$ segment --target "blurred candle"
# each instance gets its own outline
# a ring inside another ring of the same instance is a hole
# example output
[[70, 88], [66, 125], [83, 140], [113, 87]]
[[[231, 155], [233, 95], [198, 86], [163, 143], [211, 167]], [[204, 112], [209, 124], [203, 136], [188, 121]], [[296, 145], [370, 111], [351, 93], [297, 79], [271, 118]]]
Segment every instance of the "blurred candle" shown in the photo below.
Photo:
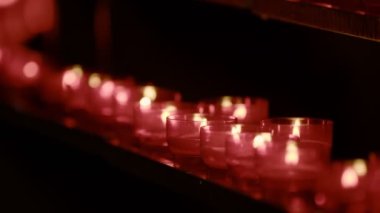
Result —
[[172, 102], [152, 102], [150, 97], [143, 97], [140, 101], [136, 106], [134, 112], [134, 122], [135, 134], [139, 141], [141, 145], [150, 146], [159, 146], [163, 147], [167, 146], [166, 137], [166, 118], [170, 115], [177, 113], [189, 113], [197, 111], [195, 105], [189, 104], [180, 103]]
[[263, 121], [262, 126], [271, 131], [272, 135], [271, 147], [267, 147], [266, 151], [258, 154], [257, 170], [261, 181], [264, 187], [277, 188], [281, 188], [288, 191], [310, 190], [320, 172], [328, 162], [332, 143], [332, 122], [327, 120], [304, 118], [276, 118]]
[[66, 69], [62, 72], [53, 72], [55, 71], [46, 72], [42, 80], [42, 84], [40, 92], [42, 100], [46, 102], [52, 104], [57, 104], [63, 107], [67, 110], [71, 110], [84, 109], [86, 106], [88, 92], [87, 77], [80, 65], [76, 65]]
[[256, 158], [258, 153], [265, 153], [267, 149], [271, 146], [271, 134], [258, 125], [243, 125], [237, 124], [232, 127], [230, 136], [228, 136], [226, 144], [226, 160], [228, 167], [229, 172], [235, 180], [236, 183], [240, 189], [246, 192], [253, 189], [257, 184], [258, 178], [256, 163], [257, 159]]
[[339, 162], [335, 162], [328, 167], [322, 174], [320, 179], [318, 180], [316, 189], [315, 202], [320, 208], [328, 212], [368, 212], [367, 197], [366, 193], [368, 184], [368, 166], [365, 160], [359, 159], [351, 161]]
[[225, 155], [225, 146], [227, 137], [231, 134], [232, 125], [226, 125], [223, 124], [219, 125], [209, 125], [201, 127], [200, 134], [200, 138], [201, 156], [204, 163], [208, 166], [212, 168], [221, 169], [226, 169], [227, 167]]
[[204, 101], [199, 104], [199, 108], [205, 113], [217, 115], [231, 115], [236, 117], [240, 123], [259, 123], [262, 119], [266, 119], [268, 117], [269, 105], [267, 100], [261, 98], [239, 97], [224, 96], [215, 100]]
[[231, 124], [236, 123], [236, 118], [232, 116], [213, 116], [202, 114], [185, 114], [183, 115], [172, 115], [167, 118], [167, 139], [169, 146], [171, 152], [176, 155], [183, 156], [195, 156], [200, 157], [200, 127], [205, 126], [209, 124]]
[[101, 116], [111, 116], [113, 113], [113, 104], [116, 86], [115, 82], [112, 80], [104, 76], [101, 76], [97, 73], [92, 73], [89, 78], [90, 93], [89, 97], [90, 99], [89, 101], [90, 105], [88, 106], [89, 110], [90, 111], [96, 115]]
[[0, 80], [2, 81], [2, 84], [10, 87], [15, 88], [21, 89], [29, 87], [36, 87], [40, 86], [40, 82], [42, 74], [42, 58], [36, 53], [31, 52], [20, 49], [7, 49], [3, 48], [5, 49], [0, 49], [0, 69], [2, 70], [0, 74], [1, 76]]
[[133, 119], [133, 106], [135, 102], [134, 103], [133, 96], [133, 92], [135, 88], [132, 82], [127, 81], [123, 81], [119, 83], [118, 82], [115, 89], [114, 98], [115, 100], [114, 113], [116, 120], [117, 121], [123, 123], [128, 123], [128, 124], [132, 123]]

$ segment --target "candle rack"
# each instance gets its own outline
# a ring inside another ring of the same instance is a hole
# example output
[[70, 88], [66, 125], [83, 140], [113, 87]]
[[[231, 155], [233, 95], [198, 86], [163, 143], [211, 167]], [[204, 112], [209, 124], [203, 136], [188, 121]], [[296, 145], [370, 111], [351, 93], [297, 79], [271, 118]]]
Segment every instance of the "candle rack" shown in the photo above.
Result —
[[[58, 143], [65, 146], [97, 156], [111, 164], [114, 167], [122, 171], [127, 175], [136, 177], [148, 183], [156, 184], [163, 187], [168, 190], [183, 194], [193, 200], [198, 200], [216, 210], [224, 212], [243, 211], [283, 212], [278, 208], [265, 203], [254, 200], [245, 195], [231, 189], [222, 186], [211, 180], [206, 180], [198, 176], [193, 171], [183, 171], [165, 164], [164, 162], [157, 162], [157, 156], [153, 156], [149, 153], [140, 149], [134, 145], [136, 142], [132, 135], [132, 130], [127, 128], [123, 128], [123, 141], [116, 141], [111, 138], [103, 137], [86, 132], [92, 128], [85, 124], [93, 123], [99, 128], [106, 128], [107, 124], [103, 124], [90, 122], [80, 113], [61, 114], [58, 109], [46, 110], [39, 104], [28, 100], [17, 92], [9, 92], [0, 95], [0, 119], [3, 124], [15, 126], [20, 129], [25, 129], [40, 134], [44, 137], [57, 140], [48, 140], [54, 143]], [[74, 116], [78, 119], [76, 121], [70, 116]], [[113, 130], [118, 129], [114, 125]], [[85, 126], [90, 129], [85, 130]], [[38, 141], [33, 141], [33, 143], [38, 143]]]

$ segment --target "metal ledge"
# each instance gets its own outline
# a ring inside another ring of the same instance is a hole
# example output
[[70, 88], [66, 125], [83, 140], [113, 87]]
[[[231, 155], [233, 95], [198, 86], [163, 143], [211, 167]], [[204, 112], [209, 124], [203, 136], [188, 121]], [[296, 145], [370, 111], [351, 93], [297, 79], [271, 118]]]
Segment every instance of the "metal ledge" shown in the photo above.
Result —
[[367, 14], [363, 11], [353, 12], [331, 7], [319, 5], [296, 1], [276, 0], [207, 0], [207, 1], [240, 8], [248, 10], [264, 19], [272, 19], [306, 26], [324, 30], [343, 34], [379, 42], [380, 40], [380, 17], [371, 14]]

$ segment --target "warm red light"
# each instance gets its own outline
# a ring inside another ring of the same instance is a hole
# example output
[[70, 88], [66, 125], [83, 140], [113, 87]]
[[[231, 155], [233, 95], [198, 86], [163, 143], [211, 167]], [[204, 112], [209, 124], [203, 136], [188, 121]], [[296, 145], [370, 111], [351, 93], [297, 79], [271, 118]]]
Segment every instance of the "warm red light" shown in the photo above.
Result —
[[294, 141], [291, 140], [287, 142], [286, 151], [284, 160], [287, 165], [297, 165], [299, 162], [299, 155], [297, 143]]
[[122, 87], [119, 87], [116, 92], [116, 97], [115, 97], [117, 101], [120, 105], [126, 105], [128, 101], [129, 97], [128, 93], [126, 89]]
[[36, 62], [32, 61], [29, 61], [31, 62], [27, 62], [24, 66], [23, 69], [23, 73], [25, 77], [29, 78], [33, 78], [37, 76], [39, 72], [39, 66]]
[[0, 50], [0, 64], [2, 62], [3, 54], [3, 50], [1, 48]]
[[247, 109], [245, 105], [238, 105], [236, 109], [234, 110], [233, 115], [234, 116], [239, 119], [242, 120], [246, 118], [247, 114]]
[[107, 81], [101, 86], [100, 91], [100, 96], [105, 99], [110, 98], [113, 94], [115, 87], [115, 86], [114, 82], [111, 81]]
[[0, 7], [7, 7], [12, 5], [18, 1], [16, 0], [0, 0]]
[[325, 205], [326, 201], [326, 196], [323, 194], [320, 193], [316, 194], [315, 198], [315, 202], [318, 206], [322, 206]]
[[72, 89], [78, 89], [80, 84], [80, 76], [77, 75], [74, 71], [70, 70], [69, 70], [65, 72], [64, 73], [62, 79], [62, 85], [64, 89], [68, 89], [66, 88], [69, 87]]
[[347, 167], [344, 171], [341, 178], [341, 184], [343, 188], [347, 189], [351, 188], [355, 188], [358, 184], [359, 182], [359, 178], [357, 174], [353, 168], [351, 167]]

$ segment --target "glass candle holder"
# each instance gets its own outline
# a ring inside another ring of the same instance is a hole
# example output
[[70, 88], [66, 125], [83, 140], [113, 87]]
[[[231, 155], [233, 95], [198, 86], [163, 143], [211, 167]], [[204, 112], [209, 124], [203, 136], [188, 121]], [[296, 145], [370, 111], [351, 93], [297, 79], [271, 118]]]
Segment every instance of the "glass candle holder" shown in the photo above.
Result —
[[359, 159], [351, 161], [337, 162], [332, 163], [329, 167], [325, 169], [317, 183], [315, 198], [315, 202], [318, 207], [328, 212], [368, 212], [367, 198], [368, 174], [368, 166], [366, 161]]
[[222, 124], [218, 125], [209, 125], [201, 127], [200, 134], [200, 140], [201, 156], [204, 163], [208, 166], [212, 168], [219, 169], [226, 169], [227, 167], [225, 154], [226, 146], [225, 147], [227, 137], [231, 134], [231, 130], [233, 127], [233, 125]]
[[236, 118], [232, 116], [215, 116], [196, 113], [195, 114], [172, 115], [167, 117], [167, 125], [166, 127], [167, 139], [170, 151], [175, 155], [181, 156], [200, 157], [200, 129], [202, 126], [218, 124], [232, 124], [237, 122]]
[[57, 104], [63, 105], [65, 109], [69, 110], [76, 109], [81, 109], [85, 108], [87, 100], [88, 91], [87, 80], [87, 75], [83, 71], [83, 69], [79, 66], [74, 66], [67, 69], [62, 73], [52, 72], [47, 73], [46, 76], [42, 80], [41, 93], [42, 99], [48, 103]]
[[116, 121], [120, 123], [129, 124], [133, 123], [133, 115], [134, 105], [136, 102], [136, 100], [133, 94], [133, 92], [136, 88], [132, 79], [126, 79], [125, 80], [116, 82], [116, 85], [114, 93], [114, 97], [113, 115]]
[[0, 48], [0, 72], [1, 70], [0, 79], [0, 83], [11, 88], [21, 89], [33, 87], [38, 87], [40, 83], [43, 73], [42, 60], [41, 56], [33, 52], [28, 51], [23, 49], [15, 48]]
[[271, 146], [271, 136], [270, 132], [265, 131], [260, 125], [244, 125], [239, 124], [232, 126], [230, 135], [227, 137], [226, 144], [226, 163], [227, 163], [229, 172], [233, 178], [235, 183], [242, 190], [246, 192], [251, 191], [254, 196], [258, 178], [256, 166], [256, 157], [259, 152], [266, 152], [267, 147]]
[[263, 127], [271, 131], [272, 137], [271, 146], [267, 148], [266, 152], [262, 152], [258, 154], [257, 170], [261, 181], [264, 187], [277, 188], [287, 191], [296, 191], [311, 188], [318, 174], [323, 168], [328, 163], [329, 159], [332, 141], [332, 122], [328, 120], [304, 118], [276, 118], [263, 121], [262, 123]]
[[138, 139], [141, 145], [148, 146], [157, 147], [167, 147], [166, 136], [166, 118], [170, 115], [181, 113], [191, 113], [196, 112], [196, 106], [192, 104], [171, 102], [154, 102], [152, 103], [142, 101], [136, 105], [134, 109], [134, 119], [135, 135]]
[[269, 108], [269, 104], [267, 100], [261, 98], [239, 97], [225, 96], [214, 100], [206, 101], [199, 103], [199, 107], [200, 111], [206, 113], [216, 115], [229, 115], [233, 116], [237, 118], [239, 123], [251, 123], [253, 124], [258, 123], [262, 120], [268, 117]]
[[[116, 82], [106, 76], [103, 76], [97, 73], [92, 73], [89, 77], [87, 82], [89, 87], [88, 104], [87, 108], [90, 113], [96, 116], [105, 116], [105, 117], [113, 115], [113, 108], [116, 86], [117, 88]], [[128, 99], [128, 93], [126, 93], [127, 97]], [[125, 91], [128, 92], [130, 91]]]

